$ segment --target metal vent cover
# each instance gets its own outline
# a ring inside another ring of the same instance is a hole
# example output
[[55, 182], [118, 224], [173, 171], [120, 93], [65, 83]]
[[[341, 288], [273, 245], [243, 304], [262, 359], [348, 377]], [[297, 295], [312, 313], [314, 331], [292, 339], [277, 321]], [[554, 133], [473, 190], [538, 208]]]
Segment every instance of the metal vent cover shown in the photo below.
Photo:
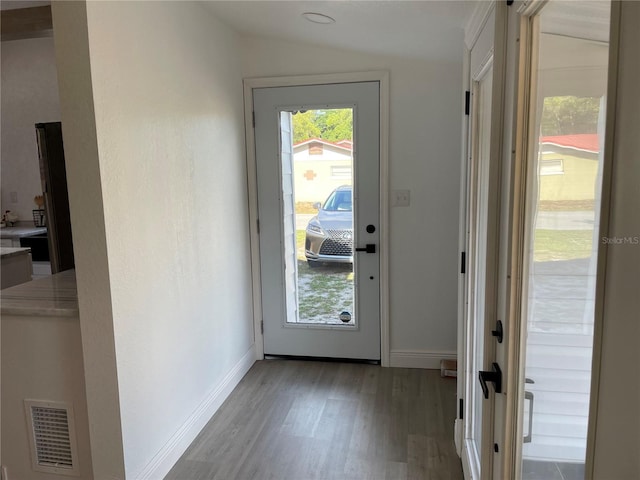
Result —
[[31, 448], [32, 466], [35, 471], [75, 476], [79, 474], [77, 458], [77, 448], [72, 405], [66, 403], [30, 400], [25, 400], [25, 403]]

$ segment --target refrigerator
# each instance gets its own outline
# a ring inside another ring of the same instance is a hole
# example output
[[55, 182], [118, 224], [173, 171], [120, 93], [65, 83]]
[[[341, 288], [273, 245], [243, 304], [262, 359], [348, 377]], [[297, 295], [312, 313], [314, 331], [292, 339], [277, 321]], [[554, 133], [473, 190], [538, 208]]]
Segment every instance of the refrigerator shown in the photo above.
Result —
[[38, 147], [40, 170], [46, 219], [48, 247], [52, 273], [57, 273], [74, 268], [74, 257], [66, 173], [61, 124], [60, 122], [50, 122], [35, 124]]

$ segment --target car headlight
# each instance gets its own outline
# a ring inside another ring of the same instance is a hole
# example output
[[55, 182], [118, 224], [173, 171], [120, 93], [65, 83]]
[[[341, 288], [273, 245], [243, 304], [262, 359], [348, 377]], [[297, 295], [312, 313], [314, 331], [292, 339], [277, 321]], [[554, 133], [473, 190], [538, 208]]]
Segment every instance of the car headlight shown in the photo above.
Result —
[[307, 231], [313, 233], [320, 235], [324, 235], [324, 233], [322, 229], [319, 225], [310, 223], [307, 227]]

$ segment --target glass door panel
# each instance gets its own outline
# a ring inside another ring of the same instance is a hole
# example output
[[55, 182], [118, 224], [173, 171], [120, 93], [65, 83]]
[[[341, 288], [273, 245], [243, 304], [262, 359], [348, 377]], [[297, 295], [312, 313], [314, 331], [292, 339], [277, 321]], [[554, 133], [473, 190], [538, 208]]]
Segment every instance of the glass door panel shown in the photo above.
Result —
[[287, 324], [344, 325], [355, 326], [354, 295], [354, 246], [353, 157], [353, 108], [281, 112], [282, 160], [282, 177], [286, 275]]
[[539, 25], [533, 84], [537, 86], [533, 95], [528, 165], [525, 270], [523, 298], [523, 329], [524, 339], [521, 417], [523, 440], [521, 451], [521, 474], [523, 479], [549, 479], [584, 478], [584, 468], [590, 392], [599, 219], [601, 193], [608, 56], [609, 2], [576, 3], [550, 1], [533, 24]]

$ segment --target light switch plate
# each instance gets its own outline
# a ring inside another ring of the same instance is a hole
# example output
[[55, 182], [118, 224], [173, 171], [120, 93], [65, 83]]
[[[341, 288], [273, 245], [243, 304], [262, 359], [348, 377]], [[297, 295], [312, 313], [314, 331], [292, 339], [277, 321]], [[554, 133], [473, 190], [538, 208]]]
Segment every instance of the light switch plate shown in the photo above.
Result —
[[10, 197], [11, 203], [17, 203], [18, 201], [18, 195], [16, 191], [12, 191], [11, 193], [10, 191]]
[[394, 190], [392, 197], [392, 206], [399, 207], [405, 206], [405, 207], [410, 205], [410, 190]]

